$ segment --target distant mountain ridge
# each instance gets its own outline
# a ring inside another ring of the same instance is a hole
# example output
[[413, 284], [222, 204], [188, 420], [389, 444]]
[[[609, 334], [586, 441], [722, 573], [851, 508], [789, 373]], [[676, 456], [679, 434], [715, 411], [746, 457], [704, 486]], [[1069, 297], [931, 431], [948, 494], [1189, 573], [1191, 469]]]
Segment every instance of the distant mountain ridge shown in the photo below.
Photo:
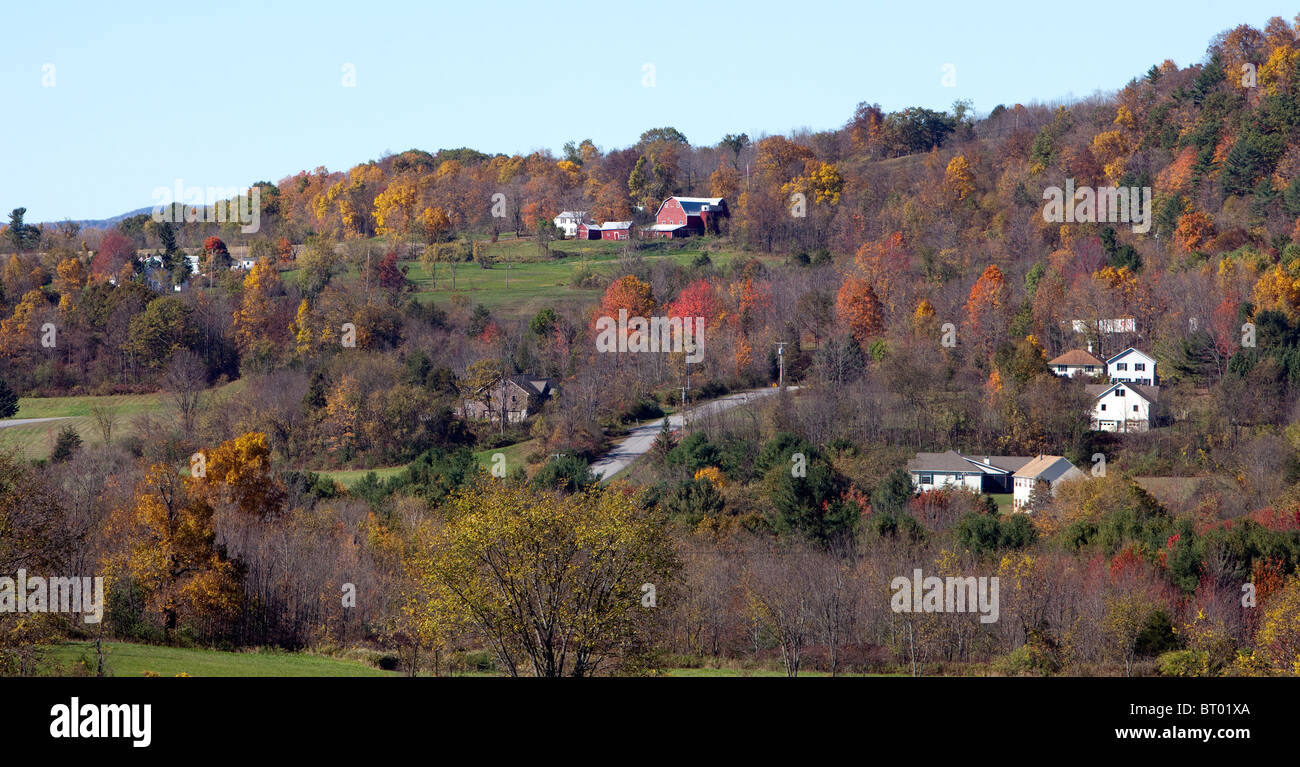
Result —
[[[147, 214], [152, 212], [154, 206], [148, 206], [129, 211], [106, 219], [82, 220], [72, 220], [83, 228], [104, 229], [112, 228], [125, 219], [140, 214]], [[56, 226], [64, 221], [46, 221], [39, 224], [48, 228]]]

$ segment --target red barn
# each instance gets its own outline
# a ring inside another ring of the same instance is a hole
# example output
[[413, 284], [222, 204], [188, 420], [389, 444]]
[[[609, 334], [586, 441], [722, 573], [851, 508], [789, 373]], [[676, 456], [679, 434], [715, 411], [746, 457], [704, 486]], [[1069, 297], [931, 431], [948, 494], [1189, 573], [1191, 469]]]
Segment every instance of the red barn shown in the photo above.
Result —
[[675, 196], [669, 198], [662, 203], [656, 214], [656, 224], [647, 230], [650, 236], [672, 238], [718, 232], [720, 219], [729, 217], [729, 210], [725, 198], [704, 198]]
[[622, 221], [610, 222], [608, 221], [603, 223], [600, 229], [601, 238], [607, 240], [629, 240], [632, 225], [632, 221]]
[[576, 229], [576, 239], [583, 240], [597, 240], [602, 238], [602, 229], [594, 224], [589, 224], [585, 222], [580, 222]]

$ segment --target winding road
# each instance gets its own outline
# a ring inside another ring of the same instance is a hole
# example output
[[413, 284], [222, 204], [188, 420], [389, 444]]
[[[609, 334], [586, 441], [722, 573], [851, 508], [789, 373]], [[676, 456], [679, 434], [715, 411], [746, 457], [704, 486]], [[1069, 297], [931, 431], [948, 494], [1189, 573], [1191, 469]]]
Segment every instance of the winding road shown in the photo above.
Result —
[[[626, 468], [649, 451], [662, 427], [662, 419], [635, 427], [608, 452], [590, 467], [593, 474], [601, 481], [607, 480]], [[690, 408], [686, 411], [691, 421], [728, 410], [777, 393], [778, 387], [741, 392], [725, 396]], [[682, 414], [669, 415], [670, 428], [677, 431], [682, 425]], [[798, 390], [798, 386], [787, 386], [787, 390]]]

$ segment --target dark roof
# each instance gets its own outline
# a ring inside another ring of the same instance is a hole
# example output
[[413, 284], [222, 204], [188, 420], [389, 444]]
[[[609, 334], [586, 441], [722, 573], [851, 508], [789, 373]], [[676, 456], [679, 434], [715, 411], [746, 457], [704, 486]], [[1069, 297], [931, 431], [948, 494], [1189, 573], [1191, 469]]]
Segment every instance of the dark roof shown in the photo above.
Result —
[[907, 464], [908, 470], [914, 472], [1012, 473], [1030, 461], [1031, 457], [1002, 456], [964, 455], [952, 449], [941, 453], [918, 452]]
[[1015, 472], [1033, 459], [1026, 456], [987, 456], [965, 455], [963, 457], [971, 461], [983, 464], [987, 458], [988, 461], [987, 465], [1011, 473]]
[[955, 451], [949, 450], [941, 453], [918, 452], [914, 458], [908, 461], [907, 465], [908, 471], [919, 472], [974, 472], [979, 471]]
[[521, 388], [540, 395], [546, 395], [552, 387], [553, 383], [553, 379], [523, 374], [510, 376], [509, 380]]
[[1112, 363], [1121, 358], [1131, 353], [1136, 353], [1154, 361], [1154, 358], [1144, 352], [1133, 347], [1129, 347], [1107, 359], [1107, 364]]

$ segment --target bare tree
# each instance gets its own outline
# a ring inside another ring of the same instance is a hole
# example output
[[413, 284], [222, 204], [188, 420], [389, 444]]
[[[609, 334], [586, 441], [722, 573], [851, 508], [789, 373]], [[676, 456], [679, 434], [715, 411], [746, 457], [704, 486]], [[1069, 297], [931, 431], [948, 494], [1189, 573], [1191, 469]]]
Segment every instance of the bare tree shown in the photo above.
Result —
[[112, 433], [119, 419], [119, 415], [116, 410], [107, 406], [95, 405], [90, 408], [90, 413], [102, 440], [105, 445], [111, 444]]
[[180, 419], [183, 434], [187, 437], [191, 435], [202, 404], [202, 396], [206, 386], [206, 369], [201, 359], [191, 351], [182, 349], [174, 354], [167, 368], [165, 380]]

